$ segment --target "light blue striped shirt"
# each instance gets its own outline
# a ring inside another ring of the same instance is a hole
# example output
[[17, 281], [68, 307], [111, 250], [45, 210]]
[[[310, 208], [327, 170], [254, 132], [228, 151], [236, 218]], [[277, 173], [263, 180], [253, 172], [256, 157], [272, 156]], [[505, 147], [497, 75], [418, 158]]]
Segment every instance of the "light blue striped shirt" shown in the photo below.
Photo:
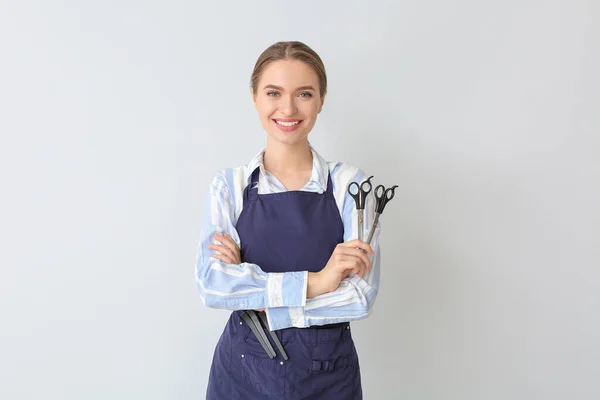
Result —
[[[219, 171], [211, 182], [205, 204], [195, 270], [197, 283], [203, 303], [208, 307], [235, 310], [241, 310], [265, 308], [270, 330], [353, 321], [365, 318], [373, 305], [378, 291], [380, 274], [380, 250], [379, 246], [380, 224], [376, 229], [371, 243], [374, 253], [371, 257], [371, 268], [362, 279], [354, 274], [343, 280], [336, 290], [310, 299], [306, 299], [308, 271], [277, 273], [267, 273], [258, 265], [250, 263], [228, 264], [213, 257], [214, 251], [209, 248], [209, 244], [219, 244], [214, 238], [214, 234], [226, 232], [241, 246], [240, 238], [235, 227], [243, 206], [243, 193], [255, 168], [260, 167], [258, 194], [276, 193], [287, 191], [274, 175], [265, 170], [263, 163], [264, 148], [246, 165]], [[367, 177], [364, 172], [343, 162], [327, 162], [311, 147], [313, 158], [313, 168], [311, 178], [302, 191], [324, 193], [327, 185], [327, 171], [331, 174], [334, 195], [344, 226], [344, 242], [358, 238], [357, 231], [357, 212], [353, 198], [347, 192], [347, 186], [352, 180], [360, 183]], [[367, 198], [365, 207], [364, 238], [369, 234], [374, 215], [374, 197], [372, 191]]]

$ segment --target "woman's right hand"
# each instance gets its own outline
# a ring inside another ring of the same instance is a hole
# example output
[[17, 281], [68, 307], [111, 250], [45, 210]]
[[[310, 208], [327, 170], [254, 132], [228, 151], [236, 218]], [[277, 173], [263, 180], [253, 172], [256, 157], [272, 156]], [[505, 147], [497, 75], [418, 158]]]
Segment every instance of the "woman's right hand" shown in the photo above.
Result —
[[307, 298], [312, 298], [325, 293], [331, 292], [337, 289], [341, 281], [347, 277], [352, 273], [356, 273], [362, 278], [365, 272], [370, 269], [370, 261], [366, 254], [373, 254], [373, 250], [370, 245], [357, 239], [338, 244], [334, 250], [327, 264], [320, 272], [316, 273], [309, 272], [307, 294]]

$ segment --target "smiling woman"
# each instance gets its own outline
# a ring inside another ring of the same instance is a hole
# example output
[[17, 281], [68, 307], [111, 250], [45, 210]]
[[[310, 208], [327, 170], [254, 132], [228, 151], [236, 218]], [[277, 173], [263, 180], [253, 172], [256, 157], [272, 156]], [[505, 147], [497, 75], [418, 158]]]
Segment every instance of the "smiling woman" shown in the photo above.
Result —
[[[211, 182], [203, 222], [196, 265], [196, 278], [203, 302], [209, 307], [233, 310], [214, 352], [206, 399], [362, 399], [360, 370], [349, 322], [367, 317], [376, 296], [379, 284], [379, 227], [375, 228], [371, 245], [357, 239], [357, 211], [346, 189], [350, 181], [362, 181], [366, 176], [364, 172], [343, 162], [326, 162], [310, 144], [308, 137], [323, 107], [327, 88], [325, 69], [320, 57], [302, 42], [278, 42], [264, 51], [256, 63], [251, 80], [251, 95], [261, 123], [267, 135], [267, 146], [246, 165], [220, 171]], [[368, 197], [365, 207], [365, 226], [373, 218], [374, 202]]]

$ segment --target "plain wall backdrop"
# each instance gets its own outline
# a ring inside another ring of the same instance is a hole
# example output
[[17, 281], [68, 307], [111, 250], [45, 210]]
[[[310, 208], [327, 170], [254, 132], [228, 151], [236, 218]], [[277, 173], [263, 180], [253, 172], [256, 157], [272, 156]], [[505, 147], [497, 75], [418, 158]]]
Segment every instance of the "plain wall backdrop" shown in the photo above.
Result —
[[381, 289], [371, 317], [352, 325], [361, 361], [365, 399], [458, 400], [600, 399], [600, 161], [600, 9], [598, 1], [445, 1], [219, 2], [183, 1], [0, 1], [0, 172], [1, 176], [0, 389], [1, 399], [203, 399], [213, 351], [229, 312], [204, 308], [196, 289], [194, 268], [202, 208], [209, 181], [217, 170], [246, 163], [265, 145], [265, 137], [249, 95], [249, 77], [256, 58], [269, 45], [280, 40], [302, 40], [316, 50], [325, 62], [330, 84], [325, 106], [310, 139], [326, 160], [345, 160], [374, 175], [376, 183], [401, 185], [383, 216]]

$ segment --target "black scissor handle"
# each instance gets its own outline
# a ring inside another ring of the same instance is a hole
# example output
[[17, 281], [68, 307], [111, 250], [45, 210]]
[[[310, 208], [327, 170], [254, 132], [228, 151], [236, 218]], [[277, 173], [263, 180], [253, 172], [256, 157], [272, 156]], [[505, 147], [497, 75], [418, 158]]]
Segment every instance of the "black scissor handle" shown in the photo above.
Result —
[[[347, 188], [348, 193], [352, 196], [357, 203], [358, 205], [360, 192], [360, 187], [358, 183], [353, 181], [354, 182], [350, 182]], [[356, 193], [353, 193], [351, 190], [352, 187], [356, 186]]]
[[387, 189], [382, 185], [378, 185], [375, 189], [374, 195], [375, 193], [376, 203], [375, 212], [381, 215], [387, 203], [392, 200], [395, 195], [395, 190], [398, 186], [397, 184], [392, 187]]
[[[372, 185], [371, 180], [373, 177], [374, 176], [371, 176], [361, 183], [360, 188], [364, 195], [364, 199], [370, 193], [372, 189]], [[366, 185], [368, 185], [368, 190], [363, 187]]]
[[[367, 195], [371, 192], [372, 188], [372, 184], [370, 180], [374, 177], [370, 175], [370, 177], [361, 183], [360, 185], [356, 182], [352, 182], [348, 185], [347, 190], [350, 195], [354, 200], [356, 204], [357, 209], [365, 209], [365, 203]], [[353, 188], [356, 187], [356, 193], [352, 192], [351, 188]], [[369, 189], [364, 189], [366, 185]]]

